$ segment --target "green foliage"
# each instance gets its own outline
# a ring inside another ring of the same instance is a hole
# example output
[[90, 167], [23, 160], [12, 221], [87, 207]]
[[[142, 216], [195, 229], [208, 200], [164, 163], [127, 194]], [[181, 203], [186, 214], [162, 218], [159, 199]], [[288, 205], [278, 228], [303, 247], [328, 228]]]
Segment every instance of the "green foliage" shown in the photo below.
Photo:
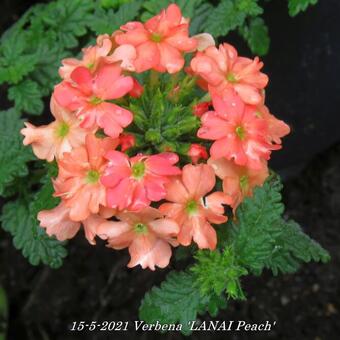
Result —
[[305, 11], [308, 7], [308, 6], [317, 4], [318, 0], [288, 0], [288, 2], [289, 14], [293, 17], [300, 13], [300, 12]]
[[89, 24], [91, 29], [97, 34], [111, 33], [115, 30], [119, 29], [119, 27], [129, 21], [132, 21], [137, 15], [142, 5], [142, 1], [140, 0], [139, 1], [127, 2], [121, 5], [116, 12], [112, 8], [106, 11], [102, 8], [98, 7], [93, 18], [92, 17]]
[[34, 158], [30, 149], [23, 146], [22, 142], [22, 138], [19, 132], [23, 125], [23, 121], [19, 117], [19, 113], [13, 109], [0, 112], [0, 170], [0, 196], [2, 195], [6, 187], [9, 186], [16, 177], [21, 177], [27, 175], [28, 171], [26, 163]]
[[284, 222], [282, 219], [281, 224], [281, 234], [275, 241], [275, 245], [270, 256], [266, 261], [265, 266], [272, 270], [273, 274], [276, 275], [280, 272], [285, 273], [293, 273], [298, 270], [302, 262], [307, 263], [313, 261], [327, 263], [330, 259], [329, 253], [302, 231], [299, 225], [293, 221]]
[[245, 26], [240, 27], [240, 33], [247, 42], [250, 48], [254, 54], [261, 56], [266, 55], [268, 52], [270, 44], [270, 39], [268, 33], [268, 29], [265, 24], [263, 19], [259, 17], [255, 17], [250, 20], [248, 25], [243, 25]]
[[280, 271], [284, 273], [290, 273], [296, 271], [302, 262], [319, 261], [326, 262], [330, 259], [328, 252], [302, 232], [298, 225], [292, 221], [286, 222], [282, 217], [284, 207], [281, 201], [281, 193], [282, 185], [278, 176], [272, 175], [263, 186], [255, 189], [252, 198], [246, 198], [237, 210], [237, 220], [229, 223], [230, 233], [230, 239], [228, 240], [233, 246], [238, 258], [238, 263], [248, 269], [254, 274], [259, 275], [265, 267], [271, 269], [275, 275]]
[[6, 293], [4, 289], [0, 286], [0, 340], [5, 340], [6, 338], [7, 319], [8, 317], [8, 303]]
[[16, 201], [9, 202], [4, 205], [1, 218], [2, 228], [6, 231], [10, 232], [13, 237], [13, 243], [16, 248], [19, 249], [32, 265], [37, 265], [41, 263], [48, 265], [53, 268], [61, 267], [63, 259], [67, 253], [62, 243], [52, 237], [47, 236], [45, 230], [39, 226], [39, 223], [36, 217], [38, 212], [44, 209], [51, 209], [57, 205], [58, 200], [52, 196], [53, 192], [53, 188], [50, 179], [45, 179], [41, 190], [35, 195], [24, 195]]
[[238, 265], [235, 253], [233, 247], [226, 247], [223, 251], [217, 250], [213, 251], [203, 250], [197, 252], [195, 256], [197, 263], [190, 269], [196, 276], [196, 281], [200, 287], [203, 296], [213, 292], [218, 296], [219, 296], [225, 291], [228, 297], [234, 299], [245, 299], [245, 297], [241, 287], [240, 278], [248, 273], [246, 269], [239, 265]]
[[39, 85], [35, 82], [30, 80], [26, 80], [15, 86], [10, 87], [8, 94], [8, 99], [15, 101], [15, 108], [19, 111], [23, 111], [29, 113], [38, 115], [42, 113], [43, 107], [43, 102], [41, 96], [40, 90], [39, 89]]
[[163, 282], [160, 287], [155, 287], [149, 292], [145, 296], [143, 300], [139, 311], [140, 319], [148, 323], [154, 323], [158, 320], [161, 324], [178, 323], [183, 324], [182, 332], [185, 334], [191, 334], [187, 323], [196, 319], [197, 315], [207, 311], [215, 316], [218, 310], [226, 307], [226, 301], [223, 296], [217, 296], [213, 294], [207, 295], [202, 295], [199, 288], [196, 283], [195, 277], [193, 273], [185, 272], [171, 272]]

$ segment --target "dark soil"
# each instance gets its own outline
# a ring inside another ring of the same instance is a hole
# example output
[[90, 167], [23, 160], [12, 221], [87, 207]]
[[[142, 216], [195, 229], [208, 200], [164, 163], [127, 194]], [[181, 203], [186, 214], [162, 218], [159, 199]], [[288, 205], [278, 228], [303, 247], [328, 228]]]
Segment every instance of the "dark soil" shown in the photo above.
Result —
[[[284, 175], [290, 175], [290, 179], [285, 182], [284, 199], [287, 206], [287, 216], [301, 223], [307, 233], [323, 245], [331, 254], [333, 260], [327, 265], [313, 263], [303, 266], [297, 274], [274, 277], [268, 272], [259, 278], [249, 277], [243, 281], [248, 300], [244, 302], [234, 302], [218, 315], [218, 320], [244, 320], [250, 323], [277, 321], [275, 326], [270, 333], [195, 333], [189, 339], [265, 339], [331, 340], [340, 338], [339, 314], [340, 310], [340, 235], [339, 231], [340, 211], [340, 152], [339, 115], [339, 86], [336, 78], [339, 73], [338, 55], [340, 51], [337, 34], [340, 27], [336, 14], [340, 8], [339, 0], [330, 0], [326, 2], [321, 0], [319, 5], [293, 20], [289, 19], [286, 13], [286, 1], [273, 1], [267, 5], [266, 16], [272, 40], [271, 52], [266, 58], [266, 69], [272, 78], [268, 95], [269, 105], [277, 115], [287, 120], [293, 127], [292, 136], [288, 138], [284, 149], [274, 160], [274, 167]], [[96, 247], [90, 247], [81, 234], [68, 244], [69, 254], [62, 268], [54, 270], [43, 267], [32, 267], [12, 245], [12, 238], [0, 229], [0, 281], [8, 293], [10, 304], [9, 329], [8, 340], [21, 340], [114, 339], [123, 338], [136, 339], [184, 339], [179, 333], [121, 333], [117, 334], [73, 333], [68, 330], [73, 321], [137, 320], [139, 304], [146, 291], [163, 280], [168, 270], [180, 268], [176, 267], [154, 272], [125, 268], [129, 257], [126, 251], [113, 251], [106, 248], [100, 241]], [[33, 2], [15, 0], [2, 3], [4, 10], [0, 16], [0, 28], [4, 29]], [[296, 171], [305, 165], [303, 172]]]

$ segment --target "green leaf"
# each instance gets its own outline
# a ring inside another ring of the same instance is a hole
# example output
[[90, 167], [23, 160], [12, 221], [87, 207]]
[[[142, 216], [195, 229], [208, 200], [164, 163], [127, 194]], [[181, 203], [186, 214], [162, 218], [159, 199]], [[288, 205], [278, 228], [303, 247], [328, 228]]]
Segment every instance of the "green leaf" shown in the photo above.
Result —
[[139, 311], [140, 319], [148, 323], [154, 323], [158, 320], [161, 324], [180, 323], [184, 334], [190, 334], [189, 321], [195, 320], [198, 314], [204, 313], [208, 310], [211, 314], [216, 314], [217, 308], [226, 308], [226, 301], [221, 297], [216, 298], [213, 294], [202, 296], [200, 291], [195, 281], [195, 277], [193, 273], [185, 272], [170, 272], [167, 277], [160, 287], [153, 287], [151, 291], [146, 294], [143, 300]]
[[4, 289], [0, 286], [0, 340], [5, 340], [6, 338], [7, 321], [8, 315], [8, 303], [6, 293]]
[[263, 14], [263, 10], [258, 4], [258, 0], [236, 0], [235, 4], [238, 10], [245, 13], [246, 14], [252, 16], [257, 16]]
[[165, 9], [172, 3], [176, 3], [181, 9], [182, 13], [184, 17], [193, 19], [196, 15], [196, 11], [199, 6], [205, 1], [203, 0], [189, 0], [191, 1], [183, 0], [176, 0], [172, 1], [166, 0], [151, 0], [143, 2], [143, 7], [146, 11], [142, 13], [141, 18], [142, 21], [145, 21], [156, 15], [160, 13], [161, 10]]
[[218, 250], [211, 251], [203, 250], [198, 251], [194, 258], [198, 261], [190, 270], [196, 275], [196, 280], [200, 288], [203, 296], [212, 292], [219, 296], [225, 291], [228, 297], [234, 299], [245, 299], [245, 296], [241, 287], [240, 278], [248, 273], [247, 270], [238, 264], [236, 258], [233, 247], [229, 246], [222, 251]]
[[270, 44], [270, 39], [268, 33], [268, 29], [264, 22], [262, 18], [257, 17], [250, 20], [250, 24], [243, 27], [239, 29], [241, 34], [247, 42], [252, 52], [253, 53], [260, 56], [266, 55], [268, 52]]
[[91, 14], [95, 4], [95, 1], [85, 0], [59, 0], [49, 3], [45, 8], [45, 12], [40, 17], [47, 29], [53, 29], [57, 36], [58, 44], [67, 48], [72, 48], [78, 46], [78, 42], [77, 38], [85, 35], [87, 31], [87, 27], [93, 18]]
[[24, 258], [25, 256], [32, 265], [37, 265], [41, 263], [48, 265], [53, 268], [61, 267], [63, 259], [67, 254], [64, 243], [60, 242], [53, 237], [49, 237], [46, 233], [44, 229], [40, 227], [36, 217], [38, 212], [45, 209], [51, 209], [57, 205], [58, 200], [52, 196], [53, 188], [50, 179], [34, 197], [22, 198], [5, 204], [3, 208], [3, 213], [1, 219], [3, 230], [10, 232], [13, 237], [13, 243], [16, 248], [22, 251]]
[[12, 84], [16, 84], [22, 80], [24, 76], [30, 73], [34, 68], [37, 62], [37, 57], [33, 54], [35, 53], [25, 52], [25, 48], [27, 47], [26, 34], [23, 32], [19, 32], [14, 30], [3, 36], [1, 40], [0, 49], [0, 83], [7, 82]]
[[278, 271], [287, 272], [292, 272], [296, 271], [302, 262], [308, 262], [312, 260], [326, 262], [329, 258], [327, 251], [314, 241], [304, 234], [295, 222], [286, 222], [282, 217], [284, 207], [281, 201], [281, 193], [282, 185], [278, 176], [272, 174], [262, 187], [255, 188], [253, 197], [245, 199], [236, 211], [237, 221], [232, 222], [227, 225], [230, 231], [230, 238], [228, 241], [233, 245], [237, 259], [238, 264], [248, 269], [254, 274], [259, 275], [265, 267], [271, 268], [275, 275]]
[[28, 79], [17, 85], [10, 87], [8, 93], [8, 99], [15, 101], [15, 106], [17, 110], [32, 114], [37, 115], [41, 114], [44, 106], [42, 99], [42, 94], [37, 83]]
[[267, 259], [266, 263], [266, 267], [272, 270], [273, 274], [276, 275], [280, 272], [285, 273], [292, 273], [297, 271], [300, 266], [301, 262], [307, 263], [312, 261], [325, 263], [329, 261], [330, 257], [329, 253], [302, 231], [299, 225], [293, 221], [286, 222], [282, 220], [281, 225], [281, 235], [276, 239], [275, 246], [271, 254], [270, 258]]
[[289, 15], [293, 17], [300, 13], [300, 12], [305, 11], [308, 7], [308, 6], [317, 4], [318, 0], [288, 0]]
[[24, 176], [28, 174], [28, 170], [26, 164], [29, 161], [34, 159], [31, 149], [23, 146], [22, 142], [22, 138], [20, 134], [20, 130], [23, 126], [23, 121], [19, 119], [19, 113], [13, 109], [0, 112], [0, 170], [0, 196], [4, 190], [15, 178]]
[[142, 1], [135, 1], [131, 2], [122, 4], [116, 12], [114, 10], [110, 9], [106, 11], [101, 8], [97, 8], [95, 15], [89, 23], [90, 29], [97, 34], [102, 34], [106, 33], [111, 34], [115, 30], [119, 29], [120, 26], [136, 18], [142, 5]]
[[205, 22], [203, 26], [203, 30], [211, 34], [216, 37], [225, 35], [232, 30], [242, 25], [247, 15], [247, 13], [239, 9], [234, 0], [222, 0], [216, 8], [210, 12], [210, 14]]

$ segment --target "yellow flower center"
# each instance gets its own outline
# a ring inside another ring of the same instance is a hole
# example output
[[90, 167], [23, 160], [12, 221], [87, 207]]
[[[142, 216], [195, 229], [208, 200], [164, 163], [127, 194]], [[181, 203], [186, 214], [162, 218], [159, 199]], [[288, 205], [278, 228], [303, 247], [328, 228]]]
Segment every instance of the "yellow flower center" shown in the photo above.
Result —
[[231, 83], [236, 83], [237, 81], [237, 79], [233, 73], [229, 72], [226, 77], [227, 81]]
[[245, 136], [245, 129], [241, 126], [237, 126], [235, 130], [237, 136], [242, 140], [244, 140]]
[[158, 43], [162, 41], [162, 37], [161, 35], [157, 33], [153, 33], [151, 36], [151, 40], [154, 42]]
[[198, 208], [198, 204], [195, 200], [192, 200], [188, 201], [185, 207], [186, 212], [190, 215], [193, 215], [197, 212]]
[[246, 175], [242, 175], [244, 176], [241, 176], [239, 181], [240, 185], [242, 191], [245, 192], [248, 190], [249, 180], [248, 176]]
[[68, 124], [64, 122], [61, 122], [58, 126], [56, 130], [56, 132], [57, 136], [62, 138], [68, 135], [70, 128]]
[[89, 102], [93, 105], [97, 105], [102, 103], [103, 101], [103, 100], [97, 97], [93, 96], [94, 97], [90, 98]]
[[86, 175], [86, 179], [87, 183], [92, 184], [94, 184], [98, 182], [100, 177], [100, 173], [96, 170], [91, 170], [89, 171], [88, 171]]
[[132, 166], [132, 174], [133, 178], [137, 179], [138, 180], [142, 178], [143, 178], [145, 171], [145, 166], [144, 162], [138, 162]]
[[135, 233], [143, 235], [146, 235], [148, 232], [148, 228], [145, 224], [141, 223], [137, 223], [136, 225], [135, 223], [134, 229], [133, 227]]

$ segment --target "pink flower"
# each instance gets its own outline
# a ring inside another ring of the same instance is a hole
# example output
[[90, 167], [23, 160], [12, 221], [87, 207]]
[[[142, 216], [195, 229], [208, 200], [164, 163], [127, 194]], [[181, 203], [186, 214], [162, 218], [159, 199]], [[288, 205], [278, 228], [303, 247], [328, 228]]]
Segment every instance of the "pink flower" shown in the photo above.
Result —
[[197, 41], [197, 50], [199, 51], [203, 51], [207, 48], [211, 46], [215, 46], [215, 41], [212, 35], [208, 33], [200, 33], [202, 34], [198, 34], [192, 37], [193, 38]]
[[64, 204], [63, 200], [59, 205], [54, 208], [50, 210], [44, 210], [39, 212], [37, 217], [40, 222], [40, 226], [46, 229], [46, 233], [50, 236], [54, 236], [60, 241], [64, 241], [73, 238], [78, 232], [80, 228], [82, 223], [84, 228], [85, 236], [90, 244], [95, 245], [95, 238], [97, 234], [97, 230], [100, 225], [101, 224], [106, 222], [106, 219], [105, 219], [99, 215], [89, 215], [85, 220], [80, 222], [71, 220], [69, 214], [71, 209]]
[[107, 189], [107, 206], [121, 210], [127, 208], [130, 210], [138, 210], [147, 206], [153, 201], [159, 201], [166, 196], [165, 185], [169, 180], [169, 176], [177, 175], [181, 173], [180, 169], [174, 166], [178, 161], [178, 156], [173, 153], [163, 153], [149, 156], [145, 155], [138, 155], [129, 159], [127, 155], [118, 151], [112, 150], [107, 153], [106, 157], [109, 161], [108, 166], [100, 180]]
[[189, 24], [182, 16], [180, 8], [175, 4], [170, 4], [166, 10], [164, 10], [158, 15], [148, 20], [144, 25], [139, 22], [130, 22], [120, 28], [126, 33], [116, 36], [116, 42], [120, 45], [128, 44], [132, 45], [136, 48], [137, 56], [134, 62], [135, 70], [141, 72], [151, 69], [161, 72], [175, 73], [182, 69], [184, 64], [183, 52], [191, 52], [195, 50], [197, 46], [197, 42], [194, 38], [189, 38]]
[[103, 128], [105, 133], [113, 138], [118, 137], [122, 130], [132, 122], [133, 116], [131, 112], [108, 101], [120, 98], [127, 94], [133, 88], [134, 84], [132, 77], [126, 77], [121, 75], [121, 69], [119, 65], [115, 64], [109, 65], [102, 65], [93, 76], [87, 67], [77, 67], [71, 74], [72, 83], [64, 81], [55, 87], [54, 95], [58, 103], [62, 106], [72, 111], [76, 111], [77, 116], [82, 119], [81, 127], [86, 128]]
[[231, 200], [223, 192], [214, 192], [208, 196], [205, 196], [213, 190], [216, 181], [214, 171], [208, 164], [193, 165], [189, 164], [184, 166], [182, 173], [182, 177], [176, 177], [170, 183], [166, 185], [166, 195], [165, 199], [174, 203], [165, 203], [160, 206], [159, 210], [164, 213], [167, 217], [176, 220], [181, 229], [177, 238], [180, 244], [187, 246], [194, 240], [200, 249], [207, 248], [212, 250], [216, 248], [217, 239], [216, 232], [210, 223], [219, 224], [226, 222], [228, 217], [224, 215], [224, 209], [223, 204], [230, 204]]
[[242, 166], [238, 166], [233, 162], [223, 158], [216, 160], [210, 158], [207, 163], [212, 166], [217, 176], [223, 180], [223, 192], [229, 196], [232, 200], [231, 206], [235, 212], [236, 209], [245, 197], [252, 196], [253, 190], [256, 186], [262, 186], [262, 185], [269, 174], [267, 164], [264, 164], [261, 169], [257, 170], [252, 169]]
[[254, 107], [245, 105], [235, 91], [231, 90], [224, 93], [223, 98], [213, 93], [212, 95], [214, 108], [217, 112], [209, 111], [201, 117], [202, 126], [198, 131], [198, 137], [214, 141], [210, 149], [210, 154], [213, 159], [225, 158], [234, 160], [237, 165], [246, 166], [253, 169], [261, 169], [263, 166], [263, 161], [270, 158], [271, 151], [279, 149], [281, 145], [273, 145], [268, 142], [267, 125], [266, 121], [257, 117], [254, 110]]
[[191, 145], [188, 151], [188, 155], [191, 159], [194, 164], [197, 164], [200, 159], [208, 159], [208, 154], [205, 147], [199, 144], [191, 144]]
[[72, 238], [76, 235], [80, 228], [81, 223], [76, 221], [72, 221], [69, 217], [69, 213], [70, 209], [66, 206], [64, 202], [62, 202], [57, 206], [50, 210], [44, 210], [39, 212], [37, 218], [40, 222], [40, 226], [46, 229], [46, 233], [50, 236], [54, 236], [60, 241], [64, 241]]
[[97, 45], [89, 47], [82, 49], [83, 55], [82, 61], [74, 58], [67, 58], [62, 60], [63, 65], [59, 70], [59, 75], [65, 80], [70, 81], [71, 79], [70, 77], [75, 68], [82, 66], [88, 68], [91, 73], [93, 73], [97, 70], [98, 66], [103, 59], [108, 56], [111, 50], [113, 45], [109, 35], [103, 35], [97, 37]]
[[54, 182], [55, 196], [61, 197], [65, 204], [70, 210], [69, 215], [71, 220], [78, 221], [83, 221], [91, 214], [98, 214], [101, 205], [106, 206], [106, 190], [99, 180], [106, 166], [107, 162], [104, 156], [107, 151], [116, 147], [119, 142], [110, 138], [98, 139], [94, 135], [90, 134], [86, 136], [86, 145], [73, 150], [69, 153], [65, 153], [63, 158], [58, 161], [59, 172], [57, 178]]
[[260, 103], [262, 99], [262, 91], [266, 86], [268, 82], [268, 77], [259, 70], [264, 66], [257, 57], [253, 60], [243, 57], [239, 57], [235, 48], [230, 45], [225, 43], [220, 45], [219, 48], [212, 46], [205, 49], [204, 52], [198, 52], [191, 62], [191, 68], [193, 72], [203, 78], [213, 90], [223, 93], [224, 90], [233, 88], [245, 103], [256, 105]]
[[143, 93], [144, 89], [142, 85], [135, 79], [133, 79], [133, 87], [129, 93], [130, 96], [135, 98], [139, 98]]
[[283, 121], [278, 119], [273, 115], [270, 113], [268, 108], [262, 103], [256, 107], [255, 112], [256, 116], [266, 121], [268, 127], [268, 131], [267, 135], [268, 139], [269, 142], [273, 142], [277, 144], [281, 144], [281, 138], [289, 134], [290, 132], [290, 127]]
[[121, 151], [124, 152], [126, 151], [135, 145], [135, 139], [134, 135], [130, 134], [121, 134], [119, 138], [119, 143], [121, 146]]
[[176, 237], [179, 231], [179, 227], [176, 222], [163, 216], [157, 209], [147, 207], [137, 213], [128, 212], [119, 214], [117, 217], [120, 221], [108, 221], [100, 225], [97, 231], [100, 237], [108, 240], [108, 246], [118, 250], [128, 247], [131, 259], [127, 267], [133, 267], [141, 264], [143, 269], [148, 268], [155, 271], [155, 266], [165, 268], [169, 263], [172, 252], [170, 245], [177, 246]]
[[23, 141], [24, 145], [32, 144], [32, 148], [35, 155], [40, 159], [45, 159], [50, 162], [55, 158], [59, 160], [65, 152], [69, 152], [74, 148], [84, 144], [87, 131], [83, 129], [79, 126], [80, 122], [75, 115], [57, 104], [52, 96], [50, 104], [51, 113], [55, 117], [55, 121], [47, 125], [37, 127], [29, 123], [25, 123], [25, 127], [20, 131], [25, 137]]

